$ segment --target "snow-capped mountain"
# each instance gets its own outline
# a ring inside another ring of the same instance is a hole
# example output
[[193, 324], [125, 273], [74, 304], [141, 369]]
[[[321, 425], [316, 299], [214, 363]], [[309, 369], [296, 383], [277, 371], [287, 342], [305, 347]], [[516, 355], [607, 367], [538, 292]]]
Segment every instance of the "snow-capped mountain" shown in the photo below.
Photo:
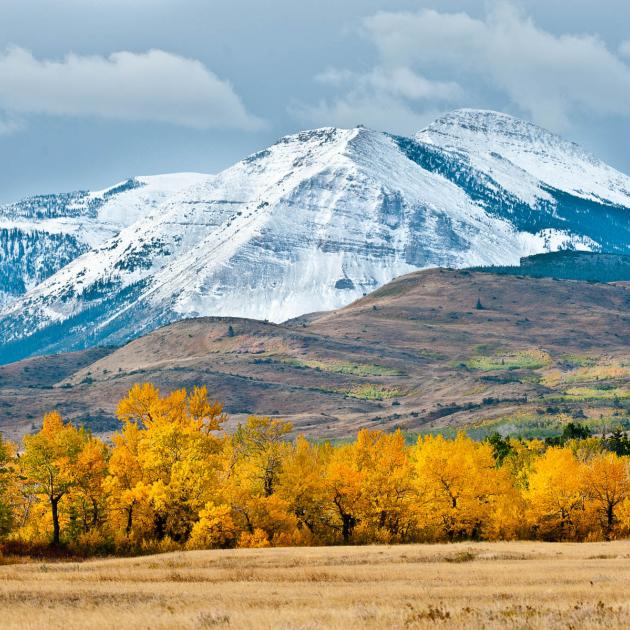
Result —
[[630, 252], [630, 179], [589, 156], [586, 152], [537, 127], [502, 114], [463, 110], [441, 119], [412, 139], [366, 130], [325, 128], [289, 136], [213, 177], [200, 178], [146, 209], [146, 214], [40, 283], [0, 314], [0, 353], [5, 362], [28, 354], [80, 348], [100, 343], [121, 343], [171, 320], [200, 315], [230, 315], [282, 321], [307, 312], [341, 307], [399, 275], [424, 267], [518, 263], [519, 257], [567, 247], [626, 253]]
[[604, 163], [575, 143], [568, 141], [533, 124], [498, 112], [464, 109], [455, 111], [439, 119], [415, 136], [417, 140], [467, 154], [475, 168], [499, 176], [504, 169], [506, 161], [526, 173], [543, 187], [549, 187], [586, 200], [630, 207], [630, 178]]
[[210, 178], [205, 175], [183, 173], [160, 176], [133, 178], [102, 191], [88, 192], [83, 191], [61, 194], [39, 195], [11, 204], [0, 206], [0, 307], [5, 306], [16, 298], [35, 286], [79, 256], [120, 232], [121, 229], [133, 223], [174, 193], [195, 183]]

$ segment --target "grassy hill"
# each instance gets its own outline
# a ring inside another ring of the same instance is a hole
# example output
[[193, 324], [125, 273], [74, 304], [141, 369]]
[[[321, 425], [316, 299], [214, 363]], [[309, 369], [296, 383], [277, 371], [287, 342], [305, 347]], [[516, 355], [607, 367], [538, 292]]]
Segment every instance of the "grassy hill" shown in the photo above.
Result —
[[406, 275], [343, 309], [298, 318], [282, 325], [234, 318], [203, 318], [177, 322], [121, 347], [28, 360], [0, 367], [0, 430], [14, 438], [37, 427], [44, 412], [53, 408], [103, 434], [117, 425], [114, 417], [116, 402], [134, 382], [152, 381], [165, 390], [205, 383], [214, 397], [224, 402], [234, 424], [252, 413], [291, 418], [298, 430], [316, 438], [345, 438], [363, 427], [390, 429], [399, 427], [413, 435], [418, 432], [449, 432], [463, 426], [479, 438], [495, 430], [516, 435], [548, 435], [560, 432], [564, 423], [577, 419], [597, 431], [618, 425], [629, 426], [630, 390], [630, 291], [623, 285], [519, 276], [477, 271], [434, 269]]

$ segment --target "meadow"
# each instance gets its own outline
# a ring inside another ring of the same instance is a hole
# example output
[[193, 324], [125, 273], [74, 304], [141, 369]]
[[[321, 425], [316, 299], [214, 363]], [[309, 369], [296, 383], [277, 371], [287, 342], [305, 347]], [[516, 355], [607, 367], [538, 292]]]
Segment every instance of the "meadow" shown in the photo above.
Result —
[[89, 560], [85, 562], [29, 563], [0, 566], [0, 603], [3, 629], [58, 628], [71, 629], [141, 628], [282, 628], [287, 629], [346, 628], [617, 628], [630, 626], [630, 541], [603, 543], [562, 543], [508, 542], [349, 547], [273, 548], [176, 552], [130, 559]]

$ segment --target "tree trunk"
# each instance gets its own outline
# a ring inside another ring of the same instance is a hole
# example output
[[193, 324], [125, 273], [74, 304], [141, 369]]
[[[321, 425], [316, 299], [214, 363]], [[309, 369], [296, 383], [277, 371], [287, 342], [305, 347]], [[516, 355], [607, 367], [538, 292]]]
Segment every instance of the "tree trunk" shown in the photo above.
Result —
[[167, 519], [166, 515], [160, 514], [159, 513], [154, 516], [154, 528], [156, 537], [158, 541], [162, 541], [166, 536], [166, 531]]
[[127, 522], [125, 531], [126, 533], [126, 537], [129, 537], [130, 534], [132, 529], [133, 523], [133, 509], [134, 505], [133, 503], [126, 508], [127, 514]]
[[52, 516], [53, 524], [53, 545], [58, 546], [60, 543], [60, 528], [58, 510], [58, 504], [61, 497], [51, 497], [50, 499]]
[[614, 511], [614, 507], [612, 503], [608, 503], [606, 511], [607, 522], [606, 533], [606, 537], [605, 535], [606, 540], [610, 540], [615, 518]]
[[349, 543], [352, 532], [356, 524], [356, 519], [350, 515], [343, 513], [345, 514], [341, 514], [342, 522], [342, 535], [344, 543], [347, 544]]

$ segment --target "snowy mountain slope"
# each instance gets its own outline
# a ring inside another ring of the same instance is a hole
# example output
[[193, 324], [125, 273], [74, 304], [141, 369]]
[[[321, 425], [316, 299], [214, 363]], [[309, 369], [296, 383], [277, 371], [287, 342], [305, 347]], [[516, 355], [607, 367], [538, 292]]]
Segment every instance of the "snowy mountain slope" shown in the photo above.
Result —
[[491, 174], [494, 170], [503, 171], [506, 160], [526, 173], [541, 184], [587, 200], [621, 206], [630, 207], [630, 177], [604, 163], [578, 145], [533, 124], [499, 112], [468, 109], [461, 109], [450, 113], [436, 121], [415, 136], [417, 140], [444, 148], [466, 152], [470, 156], [474, 167]]
[[[577, 195], [541, 180], [512, 160], [487, 152], [485, 139], [478, 155], [470, 147], [440, 146], [433, 137], [429, 142], [396, 137], [359, 127], [351, 130], [328, 128], [291, 135], [214, 177], [201, 178], [168, 197], [159, 207], [58, 271], [0, 313], [0, 352], [4, 362], [29, 354], [81, 348], [100, 343], [121, 343], [172, 320], [201, 315], [230, 315], [282, 321], [307, 312], [339, 308], [397, 276], [413, 270], [437, 265], [457, 267], [490, 264], [517, 264], [519, 257], [568, 247], [628, 253], [630, 242], [630, 199], [626, 206], [601, 200], [619, 196], [623, 183], [603, 197], [600, 174], [582, 181], [583, 194]], [[528, 135], [520, 142], [530, 152], [541, 151]], [[512, 134], [514, 143], [521, 124], [516, 120]], [[468, 124], [462, 135], [472, 133]]]
[[80, 255], [118, 233], [122, 228], [136, 221], [177, 191], [189, 186], [195, 182], [208, 180], [210, 176], [183, 173], [149, 177], [137, 177], [98, 192], [79, 192], [36, 196], [11, 204], [0, 206], [0, 308], [35, 286]]

